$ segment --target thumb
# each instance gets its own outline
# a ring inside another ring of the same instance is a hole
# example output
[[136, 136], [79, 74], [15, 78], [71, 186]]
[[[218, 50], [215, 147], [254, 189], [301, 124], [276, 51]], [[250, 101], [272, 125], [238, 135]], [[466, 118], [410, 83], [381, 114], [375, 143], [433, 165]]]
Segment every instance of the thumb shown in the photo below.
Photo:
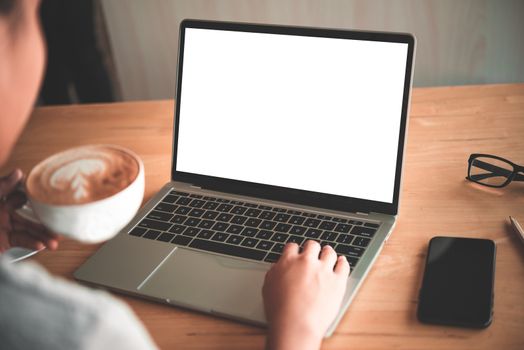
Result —
[[6, 177], [0, 178], [0, 197], [6, 196], [13, 191], [23, 178], [23, 174], [21, 170], [19, 169], [15, 169], [8, 175]]

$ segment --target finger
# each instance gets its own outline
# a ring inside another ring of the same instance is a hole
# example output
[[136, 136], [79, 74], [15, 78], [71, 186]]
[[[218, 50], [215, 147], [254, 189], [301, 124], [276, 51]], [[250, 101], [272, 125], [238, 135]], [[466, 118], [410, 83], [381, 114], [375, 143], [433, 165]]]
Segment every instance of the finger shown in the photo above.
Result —
[[10, 240], [10, 244], [11, 246], [22, 247], [30, 249], [38, 250], [44, 248], [44, 244], [40, 241], [29, 235], [19, 232], [15, 232], [17, 231], [11, 233]]
[[15, 169], [8, 175], [6, 177], [0, 178], [0, 197], [6, 196], [15, 189], [18, 184], [23, 178], [23, 174], [21, 170], [19, 169]]
[[7, 196], [7, 199], [5, 203], [7, 208], [9, 211], [13, 211], [20, 208], [27, 202], [27, 198], [25, 194], [23, 192], [19, 191], [15, 191]]
[[345, 275], [345, 276], [349, 275], [350, 269], [350, 268], [349, 264], [345, 256], [339, 256], [336, 263], [334, 270], [334, 271], [336, 274]]
[[320, 251], [321, 248], [319, 243], [313, 240], [309, 240], [304, 244], [304, 248], [302, 252], [303, 255], [317, 259], [318, 259]]
[[325, 245], [322, 249], [320, 253], [320, 260], [326, 264], [332, 271], [337, 261], [337, 255], [335, 251], [331, 246], [327, 245]]
[[48, 239], [57, 239], [59, 235], [53, 233], [43, 226], [39, 224], [27, 221], [23, 222], [13, 220], [11, 223], [14, 230], [23, 232], [26, 231], [33, 235], [37, 238]]
[[21, 225], [17, 223], [13, 225], [13, 230], [17, 232], [17, 234], [21, 235], [25, 235], [30, 237], [37, 241], [41, 242], [44, 245], [51, 250], [57, 249], [58, 245], [58, 236], [55, 234], [50, 232], [46, 229], [34, 229]]
[[283, 250], [282, 257], [289, 257], [293, 256], [298, 255], [299, 249], [299, 248], [298, 244], [294, 243], [287, 243], [284, 248]]

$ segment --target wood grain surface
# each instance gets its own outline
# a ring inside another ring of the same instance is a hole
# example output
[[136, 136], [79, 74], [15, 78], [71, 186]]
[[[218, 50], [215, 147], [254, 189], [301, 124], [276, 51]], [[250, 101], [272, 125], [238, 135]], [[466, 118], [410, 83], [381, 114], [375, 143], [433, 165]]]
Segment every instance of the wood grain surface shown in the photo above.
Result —
[[[333, 336], [324, 342], [323, 349], [524, 349], [524, 247], [508, 225], [507, 215], [515, 216], [524, 225], [524, 183], [514, 183], [504, 189], [487, 189], [465, 181], [467, 160], [470, 153], [489, 153], [505, 157], [519, 164], [524, 164], [524, 84], [414, 89], [413, 93], [398, 224], [357, 296]], [[170, 178], [173, 112], [174, 104], [172, 100], [110, 104], [36, 108], [8, 163], [0, 172], [4, 174], [14, 167], [21, 167], [25, 173], [40, 160], [56, 152], [77, 145], [97, 143], [114, 143], [130, 148], [143, 158], [146, 171], [146, 201]], [[492, 325], [483, 331], [421, 324], [416, 319], [417, 302], [428, 240], [436, 234], [493, 239], [497, 245], [494, 316]], [[263, 349], [265, 333], [263, 329], [135, 298], [114, 294], [132, 307], [161, 349]], [[83, 245], [70, 240], [63, 240], [58, 251], [42, 251], [33, 259], [46, 267], [51, 273], [71, 279], [73, 271], [97, 249], [98, 245]]]

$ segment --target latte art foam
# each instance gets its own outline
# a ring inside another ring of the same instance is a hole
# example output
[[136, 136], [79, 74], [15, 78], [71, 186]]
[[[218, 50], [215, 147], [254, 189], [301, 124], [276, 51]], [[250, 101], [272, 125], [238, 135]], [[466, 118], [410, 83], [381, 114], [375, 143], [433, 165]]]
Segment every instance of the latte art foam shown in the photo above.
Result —
[[35, 199], [44, 203], [60, 205], [89, 203], [109, 197], [123, 190], [135, 180], [139, 171], [139, 165], [133, 156], [122, 150], [112, 146], [99, 145], [76, 148], [60, 153], [45, 160], [36, 166], [30, 174], [27, 183], [28, 193]]

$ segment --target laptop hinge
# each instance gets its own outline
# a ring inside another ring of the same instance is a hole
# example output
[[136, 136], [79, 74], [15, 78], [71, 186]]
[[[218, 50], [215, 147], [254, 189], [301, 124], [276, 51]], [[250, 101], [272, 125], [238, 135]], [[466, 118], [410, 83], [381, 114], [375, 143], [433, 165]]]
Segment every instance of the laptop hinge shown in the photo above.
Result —
[[191, 188], [199, 189], [203, 189], [199, 186], [193, 185], [190, 185]]
[[370, 213], [360, 212], [356, 212], [356, 214], [368, 216], [369, 214]]

